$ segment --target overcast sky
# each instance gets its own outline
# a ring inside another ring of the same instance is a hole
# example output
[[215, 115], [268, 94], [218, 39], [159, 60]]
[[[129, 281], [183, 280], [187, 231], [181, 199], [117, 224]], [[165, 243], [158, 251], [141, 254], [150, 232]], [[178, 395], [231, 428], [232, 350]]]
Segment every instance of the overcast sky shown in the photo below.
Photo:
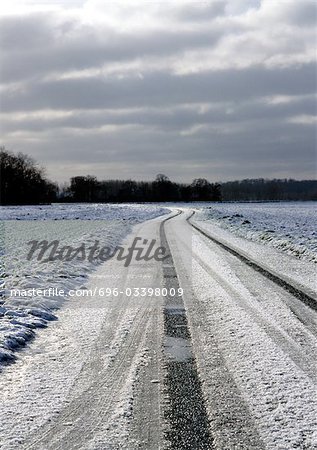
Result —
[[64, 181], [74, 175], [95, 175], [100, 179], [117, 178], [152, 179], [158, 173], [164, 173], [176, 181], [190, 181], [194, 178], [205, 177], [212, 181], [260, 177], [293, 177], [299, 179], [315, 178], [316, 140], [316, 2], [305, 0], [223, 0], [208, 2], [126, 0], [110, 3], [104, 0], [36, 1], [2, 0], [0, 6], [1, 76], [1, 95], [0, 114], [2, 142], [8, 149], [29, 154], [45, 166], [50, 179]]

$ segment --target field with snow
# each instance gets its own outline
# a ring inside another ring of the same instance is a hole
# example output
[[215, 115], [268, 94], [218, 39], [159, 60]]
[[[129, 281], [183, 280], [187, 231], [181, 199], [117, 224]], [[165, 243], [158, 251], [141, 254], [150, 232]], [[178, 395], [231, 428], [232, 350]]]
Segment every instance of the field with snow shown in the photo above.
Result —
[[256, 242], [275, 247], [297, 258], [317, 262], [317, 202], [289, 202], [287, 203], [279, 202], [277, 203], [232, 203], [212, 204], [200, 207], [200, 212], [197, 216], [197, 220], [213, 223], [230, 232], [237, 236]]
[[[15, 358], [15, 350], [20, 348], [34, 336], [36, 327], [46, 327], [48, 320], [55, 320], [58, 309], [65, 300], [64, 296], [23, 297], [9, 296], [9, 289], [49, 288], [62, 288], [66, 291], [75, 288], [84, 288], [90, 273], [100, 262], [78, 261], [28, 261], [26, 257], [30, 249], [29, 240], [59, 240], [62, 245], [78, 246], [83, 242], [88, 246], [98, 240], [101, 246], [115, 248], [130, 231], [133, 225], [169, 212], [163, 205], [152, 205], [56, 204], [51, 205], [14, 207], [0, 207], [0, 214], [2, 219], [0, 232], [1, 272], [2, 287], [0, 301], [0, 366]], [[317, 263], [317, 235], [316, 202], [295, 202], [293, 203], [250, 203], [192, 204], [181, 205], [189, 209], [194, 208], [197, 212], [195, 219], [206, 224], [214, 224], [231, 233], [247, 240], [275, 247], [295, 257]]]
[[132, 226], [143, 221], [165, 214], [168, 210], [162, 207], [141, 205], [74, 204], [57, 204], [38, 206], [0, 207], [1, 226], [0, 235], [1, 273], [0, 322], [0, 365], [16, 359], [15, 351], [25, 345], [27, 341], [34, 337], [36, 328], [46, 327], [48, 321], [56, 319], [58, 309], [67, 297], [62, 296], [24, 297], [10, 295], [10, 289], [27, 289], [34, 288], [38, 289], [57, 288], [65, 290], [83, 288], [90, 274], [101, 262], [75, 259], [71, 261], [47, 261], [28, 260], [27, 255], [31, 248], [28, 242], [34, 240], [40, 241], [45, 240], [49, 242], [58, 239], [62, 246], [71, 246], [77, 248], [83, 243], [88, 247], [93, 245], [96, 240], [100, 243], [100, 247], [107, 246], [113, 250], [131, 230]]
[[[1, 208], [1, 252], [3, 289], [0, 302], [0, 386], [2, 401], [0, 412], [0, 450], [35, 449], [56, 450], [67, 449], [124, 449], [189, 448], [187, 438], [193, 442], [209, 430], [208, 446], [192, 445], [192, 448], [285, 450], [293, 448], [316, 449], [316, 344], [317, 340], [315, 203], [209, 203], [129, 205], [64, 205]], [[118, 245], [131, 246], [137, 236], [168, 248], [168, 260], [144, 260], [135, 258], [128, 267], [115, 258], [106, 261], [81, 259], [44, 261], [26, 259], [30, 240], [58, 240], [64, 246], [93, 246], [95, 242], [112, 249]], [[53, 288], [74, 289], [83, 292], [106, 287], [123, 291], [106, 297], [99, 293], [90, 296], [9, 296], [9, 289]], [[309, 305], [301, 295], [296, 295], [226, 250], [226, 245], [292, 285], [302, 293], [312, 295]], [[130, 296], [127, 291], [179, 286], [183, 289], [182, 297], [162, 294]], [[173, 445], [180, 440], [188, 445]], [[207, 416], [199, 415], [196, 411], [205, 411]]]

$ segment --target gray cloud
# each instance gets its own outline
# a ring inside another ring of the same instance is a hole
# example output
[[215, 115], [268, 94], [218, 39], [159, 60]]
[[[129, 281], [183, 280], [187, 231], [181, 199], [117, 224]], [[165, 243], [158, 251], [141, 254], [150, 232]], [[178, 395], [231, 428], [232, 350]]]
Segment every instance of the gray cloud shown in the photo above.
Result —
[[314, 27], [316, 26], [317, 12], [317, 6], [314, 0], [299, 2], [290, 2], [288, 13], [288, 18], [291, 23], [300, 26], [309, 26]]
[[152, 32], [120, 32], [107, 25], [97, 27], [82, 25], [70, 20], [60, 21], [41, 14], [28, 17], [24, 20], [20, 17], [8, 20], [3, 18], [0, 22], [0, 35], [3, 46], [1, 77], [3, 82], [9, 82], [42, 76], [52, 73], [62, 73], [72, 70], [82, 70], [92, 68], [99, 68], [105, 64], [122, 62], [147, 57], [168, 57], [184, 51], [197, 48], [209, 48], [215, 45], [225, 32], [223, 28], [218, 27], [206, 30], [193, 29], [175, 30], [166, 29], [163, 34], [160, 30]]
[[223, 0], [217, 0], [215, 1], [195, 4], [191, 3], [186, 3], [178, 8], [174, 10], [174, 14], [177, 19], [181, 21], [187, 21], [191, 22], [202, 21], [209, 21], [225, 14], [226, 6], [227, 2]]
[[250, 122], [279, 120], [281, 121], [302, 115], [313, 116], [316, 112], [316, 97], [308, 95], [303, 97], [294, 97], [287, 102], [272, 104], [264, 99], [252, 101], [238, 102], [214, 103], [199, 107], [199, 105], [180, 105], [171, 109], [162, 107], [154, 108], [147, 107], [129, 110], [93, 110], [86, 109], [76, 110], [66, 115], [34, 117], [30, 115], [19, 119], [11, 115], [1, 121], [2, 132], [27, 131], [36, 132], [62, 128], [77, 129], [94, 129], [109, 125], [124, 126], [135, 125], [149, 126], [162, 129], [164, 131], [172, 130], [179, 131], [185, 130], [196, 125], [221, 124], [233, 125], [242, 124], [246, 121]]
[[[39, 12], [22, 15], [5, 16], [0, 19], [1, 59], [1, 128], [4, 144], [11, 149], [28, 153], [47, 166], [49, 175], [55, 179], [63, 180], [74, 174], [95, 174], [100, 177], [153, 178], [157, 172], [165, 172], [174, 179], [190, 181], [193, 177], [204, 176], [216, 180], [258, 176], [285, 176], [309, 178], [315, 175], [316, 58], [313, 50], [315, 35], [312, 18], [317, 11], [313, 2], [276, 2], [252, 0], [234, 3], [222, 1], [195, 4], [186, 2], [122, 8], [122, 23], [120, 19], [121, 9], [103, 11], [101, 1], [93, 16], [86, 17], [87, 11], [67, 9], [46, 14]], [[94, 0], [89, 0], [90, 9], [99, 3]]]
[[90, 77], [78, 79], [71, 79], [33, 83], [26, 87], [21, 91], [8, 91], [2, 95], [2, 104], [5, 111], [20, 111], [49, 108], [71, 110], [75, 109], [114, 108], [121, 108], [141, 106], [169, 106], [180, 103], [215, 102], [238, 101], [271, 95], [297, 95], [314, 94], [316, 81], [316, 69], [315, 64], [311, 63], [292, 68], [292, 70], [279, 68], [274, 70], [256, 66], [247, 69], [207, 72], [178, 76], [164, 72], [154, 72], [141, 77], [135, 76], [129, 76], [123, 79], [115, 78]]
[[[206, 129], [197, 135], [183, 136], [171, 131], [163, 133], [156, 130], [142, 130], [126, 129], [124, 133], [112, 134], [100, 134], [93, 131], [82, 135], [63, 132], [56, 134], [53, 130], [41, 140], [32, 142], [35, 157], [42, 159], [49, 167], [58, 164], [69, 169], [69, 173], [74, 173], [74, 164], [73, 155], [76, 154], [75, 169], [80, 174], [94, 173], [102, 178], [118, 177], [122, 173], [128, 173], [130, 178], [136, 172], [140, 177], [149, 179], [162, 170], [175, 179], [191, 180], [194, 175], [189, 169], [191, 167], [200, 175], [217, 181], [227, 177], [232, 178], [238, 169], [241, 177], [250, 177], [249, 169], [252, 168], [252, 176], [263, 176], [270, 166], [270, 176], [276, 176], [280, 173], [284, 176], [290, 176], [289, 172], [291, 167], [300, 166], [301, 173], [310, 178], [313, 171], [314, 147], [308, 143], [315, 142], [314, 127], [302, 127], [290, 124], [272, 126], [271, 122], [265, 122], [261, 128], [253, 128], [251, 123], [246, 122], [243, 129], [231, 134], [223, 134], [216, 129]], [[52, 147], [51, 141], [55, 141], [54, 152], [49, 151]], [[302, 145], [307, 139], [308, 145]], [[184, 174], [182, 168], [187, 168]]]

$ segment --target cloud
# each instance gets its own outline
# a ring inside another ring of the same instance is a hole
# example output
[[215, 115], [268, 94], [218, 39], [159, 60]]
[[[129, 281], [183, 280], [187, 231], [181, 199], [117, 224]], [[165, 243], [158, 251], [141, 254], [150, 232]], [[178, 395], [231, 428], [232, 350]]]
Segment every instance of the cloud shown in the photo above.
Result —
[[226, 1], [222, 0], [210, 1], [212, 2], [198, 3], [194, 4], [193, 2], [189, 2], [177, 7], [174, 7], [174, 11], [172, 9], [172, 13], [174, 12], [174, 17], [182, 22], [198, 22], [196, 21], [202, 22], [209, 21], [214, 19], [225, 14], [226, 6]]
[[227, 128], [243, 124], [247, 121], [256, 123], [260, 120], [269, 122], [273, 120], [307, 123], [314, 121], [316, 109], [316, 97], [309, 95], [304, 96], [284, 97], [263, 97], [259, 99], [236, 102], [231, 102], [181, 104], [167, 108], [163, 105], [159, 107], [150, 107], [118, 109], [87, 109], [67, 111], [59, 110], [52, 111], [32, 112], [1, 114], [2, 133], [13, 133], [27, 131], [32, 132], [45, 132], [51, 130], [65, 129], [74, 130], [95, 130], [104, 129], [108, 125], [108, 132], [120, 130], [120, 126], [139, 126], [161, 128], [162, 132], [175, 131], [184, 135], [193, 134], [193, 128], [196, 133], [197, 126], [203, 126], [220, 125]]
[[8, 90], [2, 97], [2, 104], [5, 111], [15, 111], [38, 110], [47, 108], [61, 110], [119, 108], [153, 106], [170, 106], [182, 103], [242, 101], [247, 98], [249, 99], [271, 95], [301, 95], [314, 94], [316, 69], [314, 64], [305, 64], [291, 69], [266, 69], [256, 66], [248, 69], [205, 72], [180, 76], [164, 72], [154, 72], [141, 77], [131, 76], [122, 79], [118, 77], [106, 78], [99, 76], [32, 83], [22, 89]]
[[3, 143], [12, 149], [30, 154], [46, 165], [52, 178], [64, 179], [78, 172], [106, 176], [150, 178], [157, 172], [168, 171], [169, 176], [186, 180], [199, 176], [222, 179], [258, 176], [314, 177], [316, 76], [315, 33], [316, 5], [309, 0], [280, 2], [269, 0], [193, 2], [149, 2], [121, 1], [109, 4], [99, 0], [77, 1], [42, 2], [39, 8], [35, 2], [17, 1], [0, 17], [1, 71], [1, 124]]

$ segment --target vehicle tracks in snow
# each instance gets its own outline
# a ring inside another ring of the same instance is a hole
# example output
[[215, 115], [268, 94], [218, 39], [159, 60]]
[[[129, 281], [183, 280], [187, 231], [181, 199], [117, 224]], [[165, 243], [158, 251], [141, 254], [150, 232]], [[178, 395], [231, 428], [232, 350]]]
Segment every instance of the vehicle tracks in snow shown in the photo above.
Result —
[[[68, 401], [60, 413], [34, 432], [24, 444], [22, 448], [35, 450], [116, 449], [161, 449], [159, 406], [160, 400], [159, 385], [152, 384], [151, 380], [158, 377], [161, 346], [158, 339], [161, 334], [159, 316], [162, 310], [161, 299], [154, 297], [145, 299], [140, 297], [130, 298], [120, 294], [109, 308], [109, 315], [102, 328], [89, 358], [83, 366], [68, 397]], [[114, 276], [111, 282], [118, 287], [118, 283], [124, 292], [126, 288], [161, 286], [162, 273], [154, 262], [144, 264], [137, 262], [126, 268], [119, 262], [113, 262], [113, 269]], [[160, 227], [155, 225], [139, 229], [139, 233], [146, 238], [148, 233], [152, 239]], [[138, 374], [145, 372], [147, 376], [141, 382], [142, 388], [138, 390], [138, 396], [142, 395], [134, 405], [134, 389], [137, 384]], [[113, 349], [108, 359], [109, 347]], [[120, 405], [126, 403], [123, 410]], [[147, 419], [142, 424], [142, 417]]]
[[291, 448], [295, 447], [310, 448], [315, 420], [316, 352], [316, 334], [313, 330], [317, 313], [292, 294], [250, 267], [234, 255], [200, 233], [181, 219], [169, 222], [168, 236], [182, 287], [186, 287], [185, 302], [197, 363], [201, 377], [215, 447], [232, 449]]
[[308, 293], [299, 287], [294, 285], [277, 274], [264, 267], [260, 264], [252, 260], [228, 244], [223, 242], [205, 231], [199, 226], [191, 221], [191, 219], [195, 213], [194, 210], [191, 215], [186, 218], [187, 222], [196, 230], [205, 237], [236, 257], [255, 270], [276, 284], [279, 285], [312, 309], [317, 311], [317, 299], [314, 293]]
[[[272, 339], [295, 363], [316, 385], [317, 381], [316, 364], [315, 365], [316, 354], [316, 340], [317, 334], [315, 316], [315, 311], [309, 311], [310, 307], [302, 303], [303, 293], [298, 289], [295, 290], [302, 295], [298, 295], [286, 289], [282, 279], [277, 283], [276, 280], [266, 276], [261, 270], [256, 270], [257, 274], [251, 277], [249, 268], [254, 269], [256, 263], [251, 261], [245, 265], [241, 265], [241, 260], [245, 264], [246, 258], [244, 255], [238, 256], [238, 260], [235, 261], [237, 251], [232, 252], [230, 249], [231, 261], [231, 266], [235, 271], [238, 276], [236, 286], [241, 280], [243, 283], [244, 292], [236, 288], [232, 280], [228, 281], [226, 277], [221, 275], [203, 260], [199, 254], [193, 251], [193, 257], [209, 275], [227, 291], [236, 301], [239, 306], [246, 311], [249, 315]], [[263, 301], [268, 286], [261, 279], [262, 275], [270, 280], [269, 282], [277, 284], [275, 292], [277, 301], [283, 301], [289, 309], [300, 322], [292, 326], [283, 326], [282, 322], [278, 316], [274, 315], [274, 311], [270, 312], [270, 308]], [[206, 239], [215, 244], [219, 245], [222, 249], [227, 250], [222, 244], [195, 225], [190, 222], [191, 215], [186, 221]]]
[[[164, 316], [164, 327], [163, 350], [165, 357], [165, 386], [166, 400], [164, 408], [164, 415], [167, 427], [165, 434], [170, 448], [174, 450], [187, 450], [196, 449], [205, 450], [214, 448], [200, 380], [192, 347], [191, 338], [184, 304], [182, 296], [172, 296], [168, 294], [165, 299]], [[167, 251], [168, 256], [163, 262], [163, 273], [164, 285], [168, 291], [173, 288], [177, 291], [180, 287], [173, 259], [165, 231], [165, 224], [173, 217], [163, 220], [160, 227], [161, 244]]]
[[[166, 249], [169, 256], [160, 263], [132, 266], [124, 271], [119, 264], [111, 269], [121, 274], [115, 282], [127, 287], [140, 285], [140, 275], [148, 274], [148, 286], [166, 287], [168, 295], [164, 298], [128, 299], [121, 295], [110, 307], [106, 320], [102, 326], [90, 356], [83, 365], [67, 398], [67, 402], [57, 415], [53, 416], [26, 439], [21, 448], [37, 450], [95, 450], [99, 449], [156, 450], [167, 448], [175, 450], [200, 449], [263, 449], [264, 445], [246, 399], [239, 387], [224, 354], [216, 329], [209, 328], [210, 305], [196, 296], [189, 275], [187, 285], [183, 282], [186, 270], [182, 270], [182, 264], [197, 265], [206, 275], [207, 283], [219, 285], [256, 326], [262, 329], [273, 342], [316, 384], [315, 366], [309, 363], [315, 356], [314, 341], [316, 334], [314, 318], [316, 309], [314, 297], [268, 271], [235, 249], [211, 236], [187, 217], [188, 224], [182, 219], [182, 230], [199, 237], [200, 247], [189, 248], [191, 243], [172, 229], [180, 211], [151, 226], [138, 227], [150, 238], [155, 237]], [[208, 263], [208, 255], [203, 254], [202, 248], [218, 253], [219, 259], [229, 267], [234, 277], [228, 280], [225, 273]], [[280, 316], [274, 317], [274, 300], [284, 303], [289, 309], [284, 315], [294, 313], [301, 322], [283, 320], [279, 323]], [[114, 417], [119, 403], [131, 401], [131, 415], [118, 420]], [[184, 288], [184, 296], [170, 296], [170, 289]], [[204, 356], [205, 340], [211, 351]], [[106, 350], [110, 345], [113, 351], [109, 359]], [[268, 293], [264, 290], [266, 282]]]

